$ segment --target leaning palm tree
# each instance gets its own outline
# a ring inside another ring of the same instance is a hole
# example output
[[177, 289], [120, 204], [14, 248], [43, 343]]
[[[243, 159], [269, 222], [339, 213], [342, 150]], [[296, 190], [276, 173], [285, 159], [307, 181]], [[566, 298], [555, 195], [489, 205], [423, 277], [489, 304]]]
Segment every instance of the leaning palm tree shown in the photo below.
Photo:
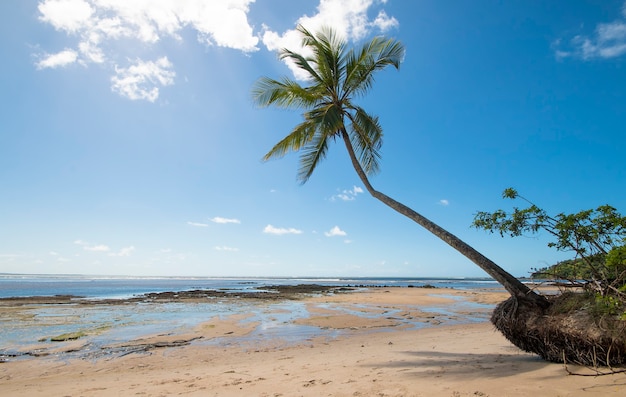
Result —
[[264, 160], [281, 157], [289, 152], [300, 152], [299, 180], [304, 183], [309, 179], [316, 167], [325, 156], [331, 144], [337, 141], [343, 142], [356, 173], [370, 194], [394, 210], [416, 222], [472, 261], [503, 286], [511, 294], [510, 298], [498, 305], [490, 320], [512, 343], [524, 350], [536, 353], [550, 361], [571, 361], [586, 364], [626, 363], [626, 344], [617, 346], [615, 337], [603, 332], [585, 332], [584, 324], [567, 314], [561, 315], [554, 299], [538, 294], [486, 257], [454, 235], [407, 206], [374, 189], [367, 177], [378, 172], [383, 133], [378, 119], [356, 104], [355, 99], [366, 94], [373, 84], [375, 73], [390, 66], [398, 69], [405, 53], [403, 45], [396, 40], [376, 37], [358, 49], [351, 48], [329, 27], [314, 34], [301, 26], [297, 27], [303, 38], [303, 46], [311, 55], [306, 56], [287, 49], [280, 51], [280, 59], [292, 61], [307, 77], [305, 86], [287, 77], [277, 80], [265, 77], [260, 79], [253, 89], [253, 98], [258, 105], [304, 110], [303, 121], [265, 155]]
[[460, 239], [407, 206], [374, 189], [367, 176], [378, 172], [383, 132], [377, 117], [372, 115], [355, 103], [355, 99], [367, 93], [372, 86], [375, 73], [391, 65], [398, 69], [405, 53], [404, 47], [399, 41], [377, 37], [366, 43], [360, 49], [348, 48], [347, 44], [332, 28], [323, 28], [315, 35], [301, 25], [296, 29], [303, 35], [303, 45], [312, 55], [306, 56], [284, 48], [279, 57], [292, 62], [308, 76], [306, 87], [292, 79], [284, 77], [280, 81], [265, 77], [258, 81], [253, 90], [253, 98], [258, 105], [265, 107], [272, 105], [284, 108], [304, 109], [303, 121], [265, 155], [264, 160], [280, 157], [291, 151], [301, 151], [298, 178], [303, 184], [309, 179], [316, 167], [325, 156], [331, 144], [338, 140], [343, 142], [356, 172], [370, 194], [388, 206], [411, 219], [447, 243], [476, 264], [505, 287], [512, 296], [545, 306], [545, 299], [531, 290], [524, 284]]

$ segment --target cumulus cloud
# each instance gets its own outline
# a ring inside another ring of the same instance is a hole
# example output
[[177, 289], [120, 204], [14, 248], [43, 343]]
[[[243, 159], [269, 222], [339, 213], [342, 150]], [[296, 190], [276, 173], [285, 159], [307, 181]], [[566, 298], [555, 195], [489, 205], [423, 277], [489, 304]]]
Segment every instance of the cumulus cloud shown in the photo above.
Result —
[[[258, 39], [248, 21], [249, 5], [256, 0], [228, 0], [212, 1], [190, 0], [43, 0], [38, 3], [39, 20], [66, 34], [75, 43], [73, 47], [56, 53], [40, 55], [36, 65], [39, 69], [63, 67], [76, 62], [86, 65], [93, 63], [103, 63], [109, 61], [110, 65], [117, 65], [122, 62], [115, 56], [128, 57], [127, 45], [119, 44], [122, 40], [133, 40], [145, 45], [154, 44], [165, 38], [182, 40], [180, 32], [188, 27], [197, 33], [197, 40], [205, 45], [231, 48], [248, 53], [258, 50]], [[150, 66], [150, 62], [138, 60], [132, 66], [115, 67], [116, 75], [112, 80], [114, 91], [131, 99], [154, 101], [158, 96], [157, 82], [162, 85], [164, 80], [172, 84], [173, 71], [169, 70], [165, 74], [163, 65], [157, 65], [161, 70], [142, 81], [132, 69], [139, 65]], [[145, 72], [139, 72], [140, 76], [145, 76]], [[155, 57], [163, 60], [163, 55]], [[150, 89], [144, 86], [151, 84]]]
[[144, 62], [138, 59], [135, 64], [127, 68], [121, 68], [115, 67], [116, 75], [111, 78], [112, 86], [113, 91], [132, 100], [143, 99], [153, 102], [159, 97], [159, 90], [158, 86], [166, 86], [174, 83], [175, 72], [171, 71], [172, 65], [166, 56], [154, 62]]
[[54, 54], [48, 54], [41, 56], [41, 59], [35, 64], [38, 69], [52, 68], [63, 67], [73, 63], [77, 61], [78, 57], [78, 53], [71, 49], [66, 49]]
[[605, 59], [614, 58], [626, 54], [626, 2], [622, 5], [621, 14], [617, 19], [612, 22], [606, 23], [599, 23], [595, 28], [593, 34], [589, 35], [577, 35], [565, 43], [561, 38], [553, 43], [556, 57], [560, 59], [570, 57], [580, 58], [584, 60], [588, 60], [600, 58]]
[[40, 20], [51, 24], [58, 30], [62, 30], [71, 33], [75, 33], [87, 27], [90, 23], [94, 10], [89, 3], [83, 0], [48, 0], [42, 2], [38, 5], [38, 9], [41, 13]]
[[215, 217], [209, 220], [213, 221], [212, 222], [220, 224], [228, 224], [232, 223], [233, 224], [239, 224], [241, 223], [240, 220], [231, 218]]
[[346, 201], [351, 201], [355, 200], [358, 194], [362, 194], [364, 191], [361, 187], [355, 186], [354, 185], [352, 189], [350, 189], [344, 190], [337, 194], [331, 197], [331, 201], [339, 200]]
[[[358, 41], [373, 31], [380, 32], [385, 32], [398, 26], [398, 21], [394, 18], [387, 15], [384, 10], [380, 10], [374, 19], [370, 19], [368, 12], [377, 5], [384, 4], [387, 0], [321, 0], [317, 8], [317, 13], [311, 16], [302, 16], [295, 22], [311, 31], [316, 31], [325, 26], [333, 27], [339, 35], [348, 40]], [[271, 51], [276, 51], [286, 48], [307, 55], [301, 45], [301, 35], [294, 29], [279, 34], [265, 25], [262, 37], [263, 44]], [[306, 79], [307, 75], [288, 60], [284, 60], [298, 79]]]
[[275, 227], [270, 224], [269, 224], [263, 229], [263, 233], [276, 235], [295, 234], [302, 234], [302, 231], [294, 228], [279, 228]]
[[[196, 33], [197, 40], [204, 45], [228, 48], [248, 53], [258, 51], [260, 41], [270, 52], [286, 48], [301, 52], [301, 37], [295, 29], [279, 33], [264, 25], [260, 26], [261, 31], [255, 31], [248, 18], [250, 5], [256, 0], [103, 0], [40, 0], [38, 6], [39, 20], [67, 36], [72, 45], [60, 51], [38, 54], [36, 65], [37, 69], [58, 68], [77, 63], [86, 66], [93, 64], [103, 64], [115, 74], [111, 79], [113, 91], [132, 100], [145, 100], [154, 102], [159, 96], [159, 87], [172, 84], [175, 74], [173, 64], [160, 65], [166, 54], [155, 54], [151, 58], [159, 61], [147, 61], [130, 52], [128, 43], [136, 42], [146, 51], [160, 51], [155, 44], [166, 39], [182, 41], [182, 30], [190, 30]], [[382, 9], [387, 0], [320, 0], [315, 13], [300, 17], [293, 25], [301, 24], [311, 30], [316, 30], [325, 25], [334, 27], [339, 34], [349, 40], [360, 40], [371, 33], [383, 33], [398, 26], [398, 21]], [[290, 65], [297, 77], [305, 78], [297, 75], [297, 69]]]
[[327, 237], [344, 236], [348, 235], [347, 234], [345, 231], [341, 230], [338, 226], [334, 226], [330, 231], [324, 233]]
[[440, 199], [438, 203], [443, 206], [448, 206], [449, 204], [449, 200], [445, 199]]

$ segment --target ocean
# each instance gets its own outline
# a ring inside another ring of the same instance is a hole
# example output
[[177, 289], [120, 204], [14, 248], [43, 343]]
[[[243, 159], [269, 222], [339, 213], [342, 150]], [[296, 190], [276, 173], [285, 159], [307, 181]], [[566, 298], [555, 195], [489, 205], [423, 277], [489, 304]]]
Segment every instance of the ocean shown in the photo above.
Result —
[[314, 284], [338, 286], [396, 286], [405, 287], [409, 286], [420, 287], [426, 285], [449, 288], [462, 289], [497, 288], [501, 286], [491, 278], [438, 278], [418, 277], [414, 278], [370, 277], [323, 278], [305, 277], [251, 277], [247, 278], [213, 277], [136, 277], [114, 276], [64, 275], [39, 275], [5, 274], [0, 273], [0, 298], [38, 296], [69, 295], [91, 299], [105, 299], [126, 298], [154, 292], [174, 292], [201, 289], [221, 290], [231, 292], [251, 292], [268, 285], [285, 285]]

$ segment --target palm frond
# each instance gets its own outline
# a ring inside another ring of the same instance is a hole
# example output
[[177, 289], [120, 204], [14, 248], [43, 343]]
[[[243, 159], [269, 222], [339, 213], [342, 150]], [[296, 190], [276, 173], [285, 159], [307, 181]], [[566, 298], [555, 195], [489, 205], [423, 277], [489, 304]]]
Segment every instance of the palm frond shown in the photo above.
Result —
[[374, 72], [383, 69], [388, 66], [393, 66], [398, 69], [405, 53], [404, 47], [400, 42], [393, 39], [385, 39], [381, 37], [376, 37], [362, 47], [360, 51], [356, 52], [352, 50], [349, 55], [346, 68], [346, 79], [342, 96], [358, 95], [362, 95], [369, 91], [374, 81]]
[[313, 135], [313, 139], [304, 147], [301, 153], [299, 165], [300, 165], [297, 178], [300, 182], [302, 184], [306, 183], [319, 163], [325, 158], [328, 148], [328, 136], [319, 133]]
[[359, 107], [354, 107], [354, 114], [347, 113], [351, 122], [350, 141], [362, 167], [366, 174], [371, 175], [378, 173], [380, 168], [379, 161], [381, 157], [380, 152], [382, 145], [382, 139], [383, 135], [381, 127], [377, 117], [370, 115]]
[[316, 54], [320, 62], [320, 69], [324, 71], [325, 82], [331, 83], [331, 85], [337, 92], [343, 72], [343, 61], [345, 53], [346, 42], [338, 36], [334, 30], [328, 27], [324, 27], [318, 35], [318, 39], [321, 44], [320, 51]]
[[286, 59], [290, 59], [297, 66], [301, 69], [307, 72], [311, 80], [319, 84], [323, 82], [323, 78], [319, 74], [317, 69], [317, 63], [315, 58], [306, 58], [302, 55], [292, 51], [288, 49], [282, 49], [278, 58], [282, 60]]
[[343, 113], [340, 108], [333, 103], [327, 103], [323, 106], [319, 106], [313, 109], [306, 114], [307, 119], [312, 123], [316, 124], [318, 129], [321, 134], [329, 136], [336, 134], [344, 125]]
[[281, 81], [274, 80], [266, 77], [261, 77], [255, 84], [252, 91], [253, 100], [258, 105], [264, 107], [272, 105], [282, 108], [309, 108], [315, 105], [319, 99], [319, 95], [314, 88], [303, 87], [297, 82], [286, 77]]
[[297, 152], [308, 144], [312, 139], [317, 128], [315, 124], [308, 121], [304, 121], [295, 127], [292, 132], [280, 141], [263, 157], [262, 161], [267, 161], [273, 158], [278, 158], [282, 157], [289, 152]]

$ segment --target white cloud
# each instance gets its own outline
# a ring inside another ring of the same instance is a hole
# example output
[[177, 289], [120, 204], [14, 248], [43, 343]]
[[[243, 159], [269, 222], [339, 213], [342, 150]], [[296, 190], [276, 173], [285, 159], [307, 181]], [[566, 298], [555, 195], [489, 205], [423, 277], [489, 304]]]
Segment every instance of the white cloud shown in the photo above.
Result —
[[277, 228], [269, 224], [264, 228], [263, 233], [278, 235], [291, 234], [302, 234], [302, 231], [294, 228]]
[[[166, 38], [182, 40], [180, 32], [187, 28], [196, 31], [198, 41], [206, 45], [230, 48], [248, 53], [258, 50], [257, 44], [259, 40], [248, 21], [249, 6], [256, 0], [222, 0], [218, 1], [188, 0], [43, 0], [38, 4], [39, 20], [66, 34], [74, 43], [73, 47], [51, 55], [39, 56], [41, 60], [36, 64], [39, 69], [61, 67], [76, 62], [83, 64], [110, 62], [106, 66], [120, 65], [124, 59], [135, 56], [130, 51], [127, 43], [120, 44], [121, 40], [136, 41], [150, 49], [149, 45]], [[115, 91], [130, 98], [154, 101], [158, 95], [158, 88], [138, 88], [131, 84], [117, 81], [125, 79], [117, 74], [112, 80]], [[122, 67], [115, 66], [116, 72], [128, 70], [134, 66]], [[165, 80], [171, 81], [173, 75]]]
[[109, 256], [118, 257], [126, 257], [130, 256], [135, 249], [135, 247], [134, 246], [131, 246], [123, 248], [118, 252], [116, 253], [110, 253]]
[[345, 231], [341, 230], [338, 226], [334, 226], [330, 231], [324, 233], [327, 237], [342, 236], [346, 236], [347, 234]]
[[40, 20], [51, 24], [58, 30], [63, 30], [69, 33], [75, 33], [89, 26], [91, 21], [94, 10], [89, 3], [83, 0], [48, 0], [42, 2], [38, 5], [38, 9], [41, 14]]
[[154, 62], [147, 62], [137, 59], [135, 65], [132, 65], [128, 68], [121, 68], [115, 67], [116, 75], [111, 78], [113, 91], [132, 100], [143, 99], [153, 102], [159, 97], [159, 90], [158, 86], [166, 86], [174, 83], [175, 72], [170, 70], [172, 66], [167, 57], [163, 57]]
[[[398, 26], [398, 21], [394, 18], [388, 16], [382, 9], [374, 20], [370, 20], [367, 14], [370, 9], [376, 5], [386, 3], [386, 0], [321, 0], [317, 8], [317, 13], [312, 16], [303, 16], [297, 20], [296, 25], [299, 24], [311, 31], [319, 30], [322, 26], [329, 26], [336, 30], [337, 34], [349, 40], [361, 40], [373, 30], [385, 32]], [[307, 55], [302, 49], [300, 35], [295, 29], [286, 31], [282, 35], [270, 30], [271, 29], [265, 25], [262, 37], [263, 44], [271, 51], [276, 51], [286, 48]], [[287, 64], [297, 79], [305, 79], [308, 77], [292, 63], [286, 60]]]
[[108, 245], [99, 244], [100, 245], [85, 245], [84, 244], [83, 249], [87, 251], [98, 252], [106, 252], [110, 251], [110, 247], [106, 246]]
[[235, 224], [239, 224], [241, 223], [240, 220], [236, 219], [225, 218], [221, 217], [215, 217], [209, 220], [213, 221], [212, 222], [220, 224], [227, 224], [231, 223]]
[[373, 25], [379, 28], [383, 32], [390, 30], [399, 26], [398, 21], [394, 18], [388, 16], [384, 10], [381, 10], [374, 21]]
[[449, 201], [446, 199], [440, 199], [438, 203], [443, 206], [447, 206], [449, 205]]
[[[263, 32], [255, 32], [248, 19], [250, 6], [255, 0], [41, 0], [38, 5], [40, 21], [67, 35], [68, 39], [73, 42], [71, 47], [57, 53], [40, 55], [36, 66], [40, 69], [61, 67], [76, 63], [87, 66], [93, 63], [104, 64], [116, 73], [111, 79], [113, 91], [134, 100], [146, 100], [154, 102], [160, 96], [156, 84], [148, 84], [139, 77], [147, 74], [128, 72], [136, 65], [128, 65], [128, 59], [136, 58], [127, 42], [138, 42], [144, 49], [158, 51], [159, 47], [153, 45], [165, 39], [182, 40], [181, 32], [186, 29], [194, 31], [199, 42], [205, 45], [234, 49], [247, 53], [258, 51], [260, 38], [268, 50], [273, 51], [286, 47], [297, 51], [301, 50], [301, 38], [294, 29], [280, 34], [263, 25]], [[293, 25], [300, 24], [314, 31], [325, 25], [333, 26], [339, 34], [350, 40], [359, 40], [374, 31], [385, 32], [398, 26], [398, 21], [381, 9], [387, 0], [320, 0], [315, 14], [302, 16]], [[167, 73], [160, 73], [168, 83], [162, 85], [173, 84], [173, 64], [166, 68]], [[374, 9], [379, 11], [373, 19], [367, 15]], [[163, 53], [155, 54], [154, 58], [163, 59]], [[151, 73], [147, 80], [152, 81], [156, 76]]]
[[214, 249], [218, 251], [236, 252], [239, 251], [239, 250], [240, 249], [231, 247], [225, 246], [215, 246]]
[[188, 221], [187, 224], [191, 226], [198, 227], [206, 227], [210, 226], [208, 224], [195, 222]]
[[609, 23], [599, 23], [591, 36], [583, 35], [575, 35], [569, 42], [569, 48], [563, 49], [563, 41], [560, 39], [555, 41], [553, 45], [555, 52], [555, 56], [559, 59], [570, 57], [574, 57], [588, 60], [598, 58], [605, 59], [614, 58], [626, 54], [626, 1], [622, 7], [620, 17], [614, 21]]
[[42, 57], [40, 61], [35, 64], [38, 69], [63, 67], [73, 63], [77, 61], [78, 57], [78, 53], [75, 51], [70, 49], [66, 49], [62, 51], [55, 54], [48, 54]]
[[352, 189], [344, 190], [330, 198], [331, 201], [339, 200], [346, 201], [351, 201], [355, 200], [358, 194], [362, 194], [364, 191], [361, 187], [355, 186]]

